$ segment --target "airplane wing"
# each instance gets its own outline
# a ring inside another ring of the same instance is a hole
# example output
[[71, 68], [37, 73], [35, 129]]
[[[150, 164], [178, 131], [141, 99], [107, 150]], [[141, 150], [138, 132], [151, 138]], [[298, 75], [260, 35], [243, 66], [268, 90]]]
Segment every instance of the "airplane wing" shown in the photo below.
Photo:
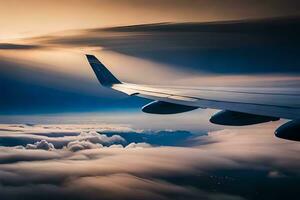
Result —
[[[231, 125], [235, 126], [248, 125], [279, 120], [280, 118], [291, 119], [289, 126], [282, 131], [282, 126], [275, 132], [279, 138], [283, 132], [287, 133], [286, 129], [290, 130], [290, 126], [298, 131], [297, 137], [300, 141], [300, 91], [296, 89], [248, 88], [203, 87], [199, 88], [175, 87], [149, 86], [124, 83], [120, 81], [93, 55], [87, 55], [87, 58], [95, 73], [100, 83], [104, 86], [127, 94], [131, 96], [137, 96], [154, 100], [154, 101], [144, 106], [141, 110], [147, 113], [158, 114], [172, 114], [184, 112], [200, 108], [209, 108], [221, 110], [210, 119], [212, 123], [224, 125]], [[287, 136], [283, 135], [282, 138]]]

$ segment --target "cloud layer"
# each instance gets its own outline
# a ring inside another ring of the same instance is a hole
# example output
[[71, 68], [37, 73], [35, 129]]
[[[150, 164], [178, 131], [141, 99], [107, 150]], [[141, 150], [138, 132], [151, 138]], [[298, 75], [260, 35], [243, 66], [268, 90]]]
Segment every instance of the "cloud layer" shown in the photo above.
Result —
[[[253, 127], [241, 129], [231, 129], [212, 132], [205, 136], [193, 135], [185, 139], [191, 146], [168, 146], [126, 141], [127, 134], [141, 134], [145, 137], [158, 133], [149, 131], [135, 130], [125, 126], [113, 125], [1, 125], [0, 170], [0, 194], [2, 199], [29, 199], [33, 198], [44, 199], [64, 199], [68, 198], [77, 199], [183, 199], [245, 199], [270, 198], [277, 199], [285, 197], [291, 198], [298, 194], [295, 189], [300, 180], [299, 144], [274, 138], [272, 131], [277, 124], [269, 123], [258, 127]], [[25, 148], [19, 145], [14, 146], [21, 140], [25, 138], [31, 148]], [[174, 135], [177, 131], [169, 131], [170, 137]], [[261, 190], [253, 187], [254, 181]], [[138, 142], [140, 138], [136, 136]], [[286, 183], [283, 187], [282, 182]], [[130, 139], [134, 141], [134, 137]]]

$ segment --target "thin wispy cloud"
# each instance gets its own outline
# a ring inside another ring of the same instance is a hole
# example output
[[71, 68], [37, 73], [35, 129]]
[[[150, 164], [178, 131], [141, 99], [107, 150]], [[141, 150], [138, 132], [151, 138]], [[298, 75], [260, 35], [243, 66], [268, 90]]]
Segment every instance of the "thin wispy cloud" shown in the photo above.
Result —
[[[56, 36], [54, 35], [45, 36], [29, 39], [29, 41], [41, 43], [43, 45], [62, 47], [97, 47], [131, 56], [138, 57], [168, 64], [177, 67], [177, 70], [191, 70], [197, 72], [228, 74], [293, 73], [298, 73], [298, 61], [295, 52], [298, 52], [297, 44], [299, 43], [298, 35], [300, 31], [298, 27], [300, 22], [299, 17], [284, 17], [280, 18], [275, 18], [251, 20], [223, 21], [200, 23], [162, 23], [125, 26], [106, 28], [90, 29], [74, 31], [74, 34]], [[287, 49], [290, 53], [285, 53]]]
[[6, 43], [0, 43], [0, 50], [28, 50], [41, 49], [42, 47], [38, 45], [30, 45], [22, 44]]

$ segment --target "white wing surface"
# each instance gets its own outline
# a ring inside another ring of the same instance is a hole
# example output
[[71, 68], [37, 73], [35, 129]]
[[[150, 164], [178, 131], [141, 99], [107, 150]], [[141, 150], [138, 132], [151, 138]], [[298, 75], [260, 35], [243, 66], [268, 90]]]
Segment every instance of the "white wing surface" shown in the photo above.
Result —
[[209, 87], [197, 88], [157, 86], [150, 86], [125, 83], [119, 81], [94, 55], [87, 55], [88, 60], [94, 71], [100, 83], [104, 86], [127, 94], [131, 96], [137, 96], [149, 99], [156, 100], [143, 108], [143, 112], [162, 114], [169, 114], [182, 112], [192, 110], [198, 108], [209, 108], [222, 110], [223, 111], [212, 117], [211, 122], [218, 124], [229, 125], [247, 125], [277, 120], [281, 118], [296, 120], [299, 127], [300, 113], [300, 89], [279, 88], [235, 88]]

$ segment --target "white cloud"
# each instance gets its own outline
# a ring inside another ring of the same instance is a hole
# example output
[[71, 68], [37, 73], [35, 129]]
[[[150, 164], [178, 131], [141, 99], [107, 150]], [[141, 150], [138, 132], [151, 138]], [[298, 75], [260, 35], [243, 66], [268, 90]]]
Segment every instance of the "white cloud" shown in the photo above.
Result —
[[50, 150], [54, 150], [55, 148], [53, 144], [52, 143], [48, 143], [46, 140], [43, 140], [39, 141], [33, 144], [27, 144], [25, 148], [28, 149], [37, 149]]
[[129, 144], [124, 148], [147, 148], [151, 147], [151, 145], [147, 143], [141, 142], [143, 143], [134, 143], [134, 142]]
[[99, 134], [98, 132], [94, 131], [91, 131], [87, 132], [81, 132], [79, 136], [80, 139], [81, 137], [81, 140], [87, 140], [94, 144], [98, 143], [103, 144], [112, 144], [117, 142], [119, 143], [126, 142], [125, 139], [118, 135], [113, 135], [110, 137], [104, 134]]
[[117, 144], [112, 144], [114, 145], [110, 145], [109, 148], [124, 148], [123, 145]]
[[[76, 126], [72, 128], [71, 125], [36, 125], [32, 126], [22, 125], [0, 125], [0, 128], [5, 131], [1, 131], [0, 138], [2, 145], [19, 146], [27, 146], [26, 149], [33, 149], [42, 148], [46, 150], [55, 149], [53, 148], [60, 149], [68, 145], [68, 143], [75, 141], [89, 141], [90, 143], [97, 144], [107, 145], [108, 146], [114, 144], [120, 144], [127, 143], [125, 139], [118, 135], [107, 136], [107, 135], [101, 133], [99, 130], [108, 130], [107, 127], [101, 129], [98, 125], [94, 129], [92, 125], [89, 129], [85, 124], [81, 127], [78, 125], [73, 125]], [[122, 127], [118, 128], [115, 124], [110, 130], [129, 130]], [[9, 141], [6, 144], [5, 141]], [[36, 146], [39, 145], [39, 147]], [[49, 148], [46, 147], [49, 146]]]
[[73, 141], [69, 143], [67, 143], [69, 144], [65, 147], [69, 150], [73, 152], [74, 152], [86, 149], [92, 149], [101, 148], [104, 146], [100, 144], [95, 144], [88, 141], [80, 141], [76, 140], [78, 141]]

